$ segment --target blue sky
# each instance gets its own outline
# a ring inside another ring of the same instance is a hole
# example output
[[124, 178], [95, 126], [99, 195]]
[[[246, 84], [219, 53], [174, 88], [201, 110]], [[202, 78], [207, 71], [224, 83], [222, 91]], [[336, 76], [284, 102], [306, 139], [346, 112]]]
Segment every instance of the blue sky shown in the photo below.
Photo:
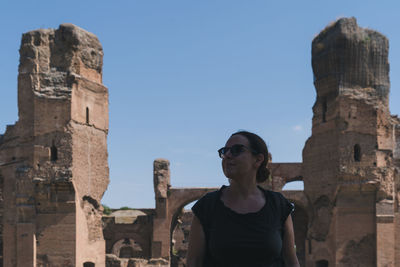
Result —
[[0, 46], [0, 133], [4, 133], [6, 124], [14, 124], [17, 119], [17, 72], [19, 56], [18, 51], [22, 33], [40, 28], [56, 28], [63, 23], [73, 23], [97, 35], [103, 46], [104, 54], [103, 82], [109, 88], [110, 100], [109, 160], [111, 181], [102, 202], [114, 208], [125, 206], [154, 208], [152, 165], [155, 158], [168, 158], [171, 163], [171, 184], [176, 187], [220, 186], [226, 182], [221, 170], [216, 150], [222, 146], [231, 133], [243, 129], [256, 132], [267, 140], [274, 162], [301, 162], [304, 143], [311, 133], [312, 106], [315, 100], [311, 63], [311, 41], [326, 25], [340, 17], [356, 16], [359, 26], [372, 28], [386, 35], [390, 42], [391, 85], [390, 106], [392, 114], [400, 114], [400, 32], [399, 3], [395, 1], [295, 1], [180, 0], [84, 1], [16, 1], [2, 0], [0, 4], [1, 41]]

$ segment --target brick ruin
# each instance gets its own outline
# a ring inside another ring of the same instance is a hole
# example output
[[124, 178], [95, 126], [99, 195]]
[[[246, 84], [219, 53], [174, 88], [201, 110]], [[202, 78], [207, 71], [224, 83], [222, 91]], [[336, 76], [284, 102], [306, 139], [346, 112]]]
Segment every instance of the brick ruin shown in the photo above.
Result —
[[[121, 212], [121, 214], [112, 213], [111, 216], [104, 216], [104, 235], [106, 242], [107, 263], [109, 267], [125, 267], [129, 266], [146, 267], [160, 266], [165, 267], [170, 266], [170, 262], [174, 255], [173, 246], [171, 246], [174, 231], [182, 218], [182, 210], [188, 204], [198, 199], [206, 193], [212, 191], [216, 190], [216, 188], [177, 188], [171, 187], [169, 161], [164, 159], [158, 159], [154, 161], [154, 170], [153, 177], [155, 196], [156, 209], [146, 209]], [[182, 243], [183, 238], [179, 239]]]
[[63, 24], [56, 30], [37, 30], [22, 35], [18, 81], [18, 96], [19, 118], [15, 125], [8, 126], [4, 135], [0, 139], [0, 179], [2, 186], [2, 216], [3, 266], [105, 266], [105, 243], [102, 231], [102, 212], [100, 202], [109, 182], [107, 143], [108, 121], [108, 89], [102, 85], [102, 68], [103, 50], [96, 36], [70, 24]]
[[[185, 255], [192, 213], [182, 211], [184, 206], [216, 188], [172, 188], [168, 160], [160, 159], [154, 161], [155, 209], [115, 211], [109, 216], [102, 215], [101, 198], [109, 182], [107, 159], [108, 105], [108, 90], [102, 83], [102, 48], [96, 36], [70, 24], [63, 24], [56, 30], [39, 30], [26, 33], [22, 37], [18, 83], [19, 118], [15, 125], [7, 126], [6, 133], [0, 136], [0, 205], [2, 248], [1, 266], [108, 266], [112, 267], [143, 266], [185, 266]], [[343, 18], [326, 27], [312, 42], [312, 64], [317, 97], [313, 107], [312, 134], [305, 144], [302, 163], [273, 163], [269, 165], [272, 175], [262, 186], [282, 193], [295, 204], [296, 209], [293, 215], [297, 253], [301, 266], [316, 267], [339, 266], [400, 266], [400, 219], [399, 207], [400, 191], [400, 119], [389, 112], [389, 70], [387, 38], [375, 31], [358, 27], [355, 18]], [[282, 191], [283, 186], [290, 181], [304, 181], [304, 191]]]
[[399, 242], [394, 242], [400, 233], [399, 208], [400, 122], [399, 117], [390, 115], [389, 106], [389, 83], [388, 41], [386, 37], [375, 31], [358, 27], [355, 18], [341, 19], [321, 32], [312, 42], [312, 64], [317, 97], [313, 109], [312, 136], [307, 140], [303, 152], [302, 175], [304, 179], [304, 190], [309, 202], [310, 221], [306, 245], [307, 254], [306, 259], [307, 267], [314, 263], [342, 266], [400, 266]]

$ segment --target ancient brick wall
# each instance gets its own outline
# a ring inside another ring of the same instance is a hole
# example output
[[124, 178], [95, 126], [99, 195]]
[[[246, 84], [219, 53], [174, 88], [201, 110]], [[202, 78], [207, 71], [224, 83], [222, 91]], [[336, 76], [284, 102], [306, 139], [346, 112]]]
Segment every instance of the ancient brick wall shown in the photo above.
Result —
[[[124, 220], [120, 217], [116, 217], [112, 214], [109, 216], [103, 216], [103, 231], [106, 242], [106, 253], [115, 255], [121, 258], [120, 251], [121, 247], [117, 248], [114, 247], [116, 243], [122, 240], [125, 246], [131, 246], [136, 253], [129, 258], [140, 258], [151, 259], [151, 241], [153, 226], [153, 214], [140, 215], [136, 217], [132, 217]], [[129, 242], [124, 242], [125, 240], [129, 240]], [[137, 250], [134, 246], [138, 246]]]
[[105, 266], [105, 246], [102, 232], [100, 200], [109, 182], [108, 173], [106, 138], [108, 130], [108, 91], [102, 84], [102, 48], [96, 36], [70, 24], [62, 24], [58, 30], [51, 29], [28, 32], [22, 36], [18, 81], [18, 96], [19, 118], [16, 124], [7, 128], [0, 144], [0, 174], [4, 179], [3, 189], [4, 197], [4, 220], [3, 241], [8, 244], [4, 249], [4, 266], [82, 266], [84, 262], [91, 262], [99, 266]]
[[[98, 266], [170, 266], [170, 259], [174, 265], [183, 266], [190, 218], [188, 213], [180, 219], [181, 209], [213, 188], [172, 188], [170, 182], [169, 161], [161, 159], [154, 161], [154, 185], [156, 208], [128, 223], [121, 223], [110, 217], [102, 217], [101, 198], [109, 182], [107, 158], [108, 109], [108, 89], [102, 85], [102, 64], [103, 50], [96, 36], [70, 24], [63, 24], [56, 30], [38, 30], [24, 34], [21, 41], [18, 89], [19, 118], [15, 125], [8, 126], [4, 135], [0, 135], [0, 218], [3, 222], [0, 226], [0, 247], [4, 244], [2, 262], [4, 266], [78, 266], [94, 264]], [[400, 233], [400, 119], [389, 112], [389, 80], [388, 41], [386, 37], [375, 31], [358, 27], [355, 18], [343, 18], [328, 26], [312, 42], [312, 64], [317, 95], [313, 110], [312, 136], [307, 140], [303, 152], [303, 163], [281, 164], [270, 164], [273, 176], [261, 186], [278, 191], [289, 181], [304, 180], [304, 192], [284, 192], [285, 196], [297, 204], [298, 208], [293, 215], [298, 256], [301, 263], [307, 266], [400, 266]]]
[[171, 237], [172, 237], [171, 247], [172, 251], [171, 260], [171, 267], [186, 267], [186, 256], [188, 248], [190, 228], [191, 228], [191, 224], [193, 217], [193, 213], [189, 210], [184, 210], [179, 216], [175, 228], [173, 229]]
[[343, 18], [324, 29], [312, 42], [312, 62], [317, 98], [313, 108], [313, 121], [312, 136], [307, 140], [303, 153], [303, 170], [305, 192], [311, 202], [312, 214], [308, 236], [309, 240], [307, 250], [312, 251], [306, 258], [307, 265], [312, 266], [317, 262], [326, 261], [329, 265], [352, 266], [359, 264], [363, 266], [392, 266], [394, 262], [394, 186], [395, 170], [393, 155], [395, 145], [393, 141], [393, 124], [388, 106], [389, 88], [388, 40], [381, 34], [375, 31], [358, 27], [355, 18]]

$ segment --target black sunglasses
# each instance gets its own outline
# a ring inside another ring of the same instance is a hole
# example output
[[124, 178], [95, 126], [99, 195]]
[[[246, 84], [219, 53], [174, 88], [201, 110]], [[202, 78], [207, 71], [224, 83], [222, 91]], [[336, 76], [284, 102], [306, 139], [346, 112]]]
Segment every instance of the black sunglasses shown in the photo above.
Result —
[[233, 157], [235, 157], [239, 155], [247, 149], [253, 153], [257, 153], [258, 152], [253, 149], [249, 148], [244, 145], [240, 144], [236, 144], [230, 147], [223, 147], [218, 150], [219, 156], [221, 159], [225, 158], [225, 154], [229, 151]]

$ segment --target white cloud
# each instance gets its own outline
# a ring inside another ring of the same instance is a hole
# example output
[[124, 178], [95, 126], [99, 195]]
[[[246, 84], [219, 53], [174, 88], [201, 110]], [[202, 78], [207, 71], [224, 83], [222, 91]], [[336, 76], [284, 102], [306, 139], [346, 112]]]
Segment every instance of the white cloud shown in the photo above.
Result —
[[295, 127], [294, 125], [292, 129], [296, 132], [298, 132], [303, 130], [303, 127], [300, 125], [295, 125]]

